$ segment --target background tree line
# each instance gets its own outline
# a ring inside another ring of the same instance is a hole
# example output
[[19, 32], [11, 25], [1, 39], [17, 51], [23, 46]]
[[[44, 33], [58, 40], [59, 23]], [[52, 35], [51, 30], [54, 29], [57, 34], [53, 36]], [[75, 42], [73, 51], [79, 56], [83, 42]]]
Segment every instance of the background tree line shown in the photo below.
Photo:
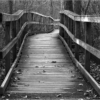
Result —
[[55, 18], [58, 18], [59, 16], [59, 12], [61, 8], [61, 0], [0, 0], [0, 12], [4, 12], [9, 13], [10, 11], [11, 3], [9, 4], [10, 1], [12, 1], [12, 9], [13, 7], [12, 12], [14, 12], [20, 9], [25, 10], [29, 10], [41, 13], [46, 15], [50, 15]]

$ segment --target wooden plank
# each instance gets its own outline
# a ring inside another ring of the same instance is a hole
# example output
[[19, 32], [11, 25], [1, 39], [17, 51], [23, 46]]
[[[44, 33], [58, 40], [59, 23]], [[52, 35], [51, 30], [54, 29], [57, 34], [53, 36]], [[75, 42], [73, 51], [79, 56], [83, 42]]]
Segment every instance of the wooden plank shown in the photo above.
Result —
[[3, 21], [14, 21], [20, 19], [18, 18], [22, 18], [20, 17], [26, 12], [22, 10], [20, 10], [18, 11], [14, 14], [12, 14], [2, 13], [3, 17]]
[[[35, 49], [35, 48], [27, 49], [27, 48], [29, 47], [22, 48], [24, 52], [25, 51], [26, 53], [25, 55], [22, 52], [22, 57], [21, 57], [17, 67], [16, 66], [15, 72], [13, 76], [18, 78], [20, 79], [15, 81], [14, 83], [12, 78], [11, 83], [13, 85], [9, 85], [7, 92], [8, 93], [33, 93], [31, 94], [40, 93], [66, 93], [68, 96], [72, 94], [72, 92], [75, 97], [77, 93], [77, 97], [81, 96], [83, 97], [84, 92], [87, 88], [88, 87], [86, 83], [86, 82], [83, 81], [78, 79], [78, 78], [80, 75], [80, 74], [76, 72], [74, 66], [72, 62], [71, 63], [70, 58], [68, 54], [69, 53], [64, 53], [64, 52], [56, 54], [50, 54], [49, 51], [51, 50], [55, 50], [56, 52], [60, 51], [58, 49], [51, 46], [51, 44], [49, 44], [45, 46], [46, 48], [49, 46], [50, 46], [49, 49], [42, 49], [43, 50], [46, 52], [46, 50], [48, 51], [47, 54], [30, 54], [24, 50], [25, 49], [33, 51], [35, 50], [40, 51], [40, 48]], [[26, 43], [30, 42], [29, 46], [30, 45], [34, 44], [34, 38], [36, 42], [37, 41], [40, 41], [35, 39], [38, 37], [28, 37], [27, 39], [32, 40], [30, 41], [26, 41]], [[63, 44], [62, 46], [59, 46], [59, 49], [63, 51], [64, 51], [64, 47], [62, 48]], [[37, 58], [40, 57], [43, 56], [49, 57], [44, 59], [42, 58]], [[78, 92], [77, 89], [81, 89], [84, 91], [82, 92]], [[22, 61], [25, 59], [26, 59], [26, 62], [22, 62], [20, 63], [21, 59]], [[20, 74], [16, 73], [19, 69], [21, 72]], [[81, 88], [79, 85], [79, 83], [82, 83], [83, 85]], [[30, 55], [30, 58], [27, 57], [23, 58], [27, 55]], [[49, 33], [45, 38], [46, 38], [50, 37]], [[37, 38], [41, 38], [41, 35], [36, 35], [40, 37]], [[58, 40], [58, 37], [56, 34], [57, 37], [54, 38]], [[40, 44], [41, 45], [43, 45], [42, 41]], [[58, 44], [60, 44], [61, 40], [60, 42], [58, 41]], [[29, 63], [30, 60], [33, 63]], [[53, 38], [52, 35], [51, 34], [51, 38]], [[35, 46], [38, 46], [36, 43]], [[67, 57], [67, 59], [63, 58], [66, 57]], [[52, 41], [50, 42], [54, 42], [56, 41]], [[48, 61], [46, 64], [46, 60]], [[54, 61], [51, 63], [49, 62]], [[57, 61], [59, 62], [54, 62]], [[67, 62], [69, 62], [70, 60], [70, 63]], [[44, 35], [43, 33], [42, 35]], [[49, 39], [48, 41], [50, 41]], [[24, 46], [26, 46], [25, 44]], [[45, 42], [44, 43], [45, 45]]]

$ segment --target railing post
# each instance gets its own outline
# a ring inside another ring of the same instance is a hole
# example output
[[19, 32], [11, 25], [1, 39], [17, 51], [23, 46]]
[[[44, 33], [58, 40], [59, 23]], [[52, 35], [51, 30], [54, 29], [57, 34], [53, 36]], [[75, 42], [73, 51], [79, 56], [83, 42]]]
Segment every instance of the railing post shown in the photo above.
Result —
[[[64, 38], [68, 45], [69, 40], [68, 42], [68, 37], [69, 37], [67, 33], [66, 32], [65, 30], [64, 34]], [[64, 24], [68, 29], [68, 17], [67, 16], [63, 17], [65, 18]]]
[[[64, 36], [64, 31], [62, 27], [60, 27], [60, 34], [63, 38]], [[63, 14], [60, 14], [60, 23], [63, 24]]]
[[[6, 22], [5, 25], [5, 44], [7, 45], [10, 41], [10, 30], [11, 22]], [[5, 60], [5, 76], [7, 74], [10, 68], [11, 63], [10, 52], [6, 55]]]
[[[12, 34], [13, 40], [16, 36], [16, 21], [13, 21], [12, 24]], [[16, 58], [16, 56], [17, 50], [16, 52], [17, 48], [16, 50], [17, 46], [15, 43], [15, 46], [13, 48], [13, 62]]]
[[[76, 21], [75, 24], [75, 37], [79, 39], [80, 39], [80, 22]], [[79, 45], [77, 44], [75, 44], [75, 57], [79, 62]]]
[[[70, 32], [70, 19], [71, 18], [67, 17], [67, 27]], [[70, 48], [70, 38], [68, 34], [67, 37], [68, 35], [67, 42], [67, 43]]]
[[[91, 33], [91, 23], [86, 23], [85, 29], [86, 27], [85, 34], [85, 42], [90, 45], [91, 45], [92, 40]], [[86, 49], [85, 51], [85, 68], [89, 73], [90, 71], [90, 54]]]
[[[72, 21], [69, 17], [69, 30], [72, 34]], [[69, 46], [71, 50], [72, 48], [72, 41], [70, 37], [69, 38]]]

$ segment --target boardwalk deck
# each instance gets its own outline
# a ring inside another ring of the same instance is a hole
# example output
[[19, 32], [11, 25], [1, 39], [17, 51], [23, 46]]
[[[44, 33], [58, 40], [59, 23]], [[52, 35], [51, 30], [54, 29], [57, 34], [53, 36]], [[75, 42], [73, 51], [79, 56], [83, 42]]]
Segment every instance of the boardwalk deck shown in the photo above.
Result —
[[58, 32], [51, 32], [53, 33], [43, 34], [39, 34], [32, 36], [30, 36], [27, 38], [23, 48], [21, 57], [19, 61], [18, 65], [15, 70], [12, 77], [11, 82], [8, 87], [7, 89], [7, 93], [16, 94], [40, 94], [39, 97], [42, 93], [42, 97], [44, 95], [48, 97], [49, 96], [52, 94], [55, 98], [57, 97], [61, 97], [63, 96], [71, 98], [78, 98], [85, 97], [84, 94], [87, 89], [89, 89], [88, 85], [87, 84], [84, 80], [80, 74], [76, 69], [69, 56], [69, 55], [60, 39], [58, 37]]

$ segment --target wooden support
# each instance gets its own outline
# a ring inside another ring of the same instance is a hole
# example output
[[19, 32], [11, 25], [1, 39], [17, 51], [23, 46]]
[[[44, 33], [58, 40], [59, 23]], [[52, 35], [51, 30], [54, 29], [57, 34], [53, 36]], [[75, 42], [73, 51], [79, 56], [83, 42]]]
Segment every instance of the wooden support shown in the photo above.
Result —
[[[19, 19], [18, 22], [19, 28], [19, 32], [21, 28], [21, 19]], [[19, 49], [21, 44], [21, 39], [20, 37], [18, 44]]]
[[[64, 16], [64, 24], [67, 28], [68, 21], [68, 17], [66, 16]], [[68, 41], [68, 36], [65, 30], [64, 33], [64, 38], [67, 43]]]
[[[92, 37], [91, 32], [91, 23], [86, 23], [86, 27], [85, 38], [85, 42], [90, 45], [91, 45], [92, 41], [92, 39], [91, 35]], [[90, 52], [86, 50], [85, 51], [85, 68], [89, 73], [90, 71]]]
[[[12, 24], [12, 34], [13, 40], [16, 36], [16, 21], [13, 21]], [[17, 48], [16, 50], [17, 45], [15, 44], [13, 48], [13, 63], [16, 58], [17, 53], [16, 55], [17, 51], [16, 52]]]
[[[66, 25], [66, 16], [64, 14], [64, 25]], [[66, 33], [66, 31], [64, 30], [63, 36], [65, 39]]]
[[[69, 17], [69, 29], [72, 34], [72, 21]], [[69, 46], [71, 50], [72, 48], [72, 41], [70, 37], [69, 38]]]
[[[63, 38], [63, 29], [64, 28], [60, 27], [60, 34]], [[64, 23], [62, 22], [63, 18], [62, 14], [61, 13], [60, 16], [60, 23]]]
[[[6, 32], [5, 37], [5, 44], [7, 45], [10, 41], [10, 30], [11, 22], [6, 22], [5, 25], [5, 34]], [[7, 74], [10, 68], [11, 64], [10, 52], [6, 55], [5, 60], [5, 76]]]
[[[68, 24], [67, 26], [69, 31], [70, 31], [70, 18], [68, 17], [67, 25]], [[68, 38], [68, 43], [67, 41], [69, 48], [70, 46], [70, 37], [68, 36], [67, 40]]]
[[[75, 25], [75, 37], [79, 39], [80, 39], [80, 22], [77, 22], [76, 20]], [[75, 57], [79, 62], [79, 45], [77, 44], [75, 44]]]

